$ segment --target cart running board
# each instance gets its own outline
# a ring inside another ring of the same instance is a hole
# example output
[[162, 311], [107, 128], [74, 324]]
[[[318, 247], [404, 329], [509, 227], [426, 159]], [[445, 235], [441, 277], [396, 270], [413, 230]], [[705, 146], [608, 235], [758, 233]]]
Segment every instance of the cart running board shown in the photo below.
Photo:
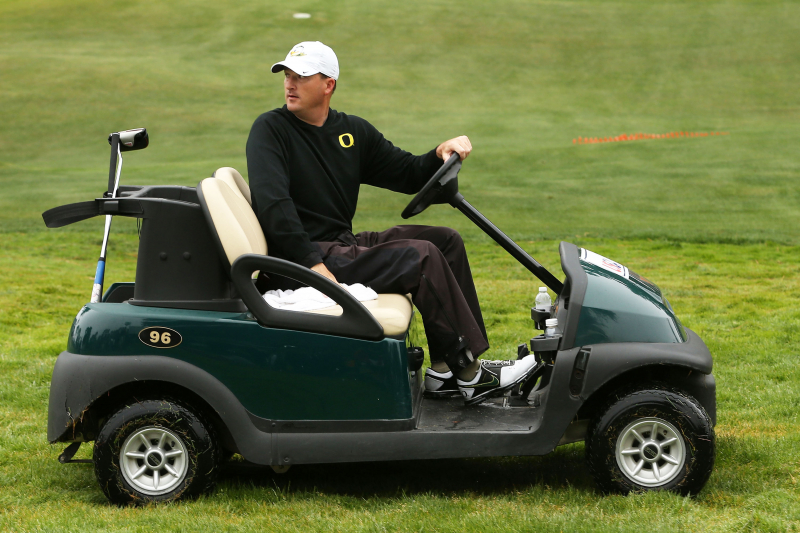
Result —
[[74, 442], [67, 447], [58, 458], [58, 461], [63, 464], [70, 463], [91, 463], [94, 461], [91, 459], [72, 459], [80, 447], [82, 443], [80, 442]]

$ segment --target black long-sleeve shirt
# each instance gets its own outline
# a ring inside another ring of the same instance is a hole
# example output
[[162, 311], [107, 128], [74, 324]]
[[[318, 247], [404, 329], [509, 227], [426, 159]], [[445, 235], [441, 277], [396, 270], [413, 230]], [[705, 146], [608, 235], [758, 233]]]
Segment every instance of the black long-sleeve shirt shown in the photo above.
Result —
[[253, 124], [247, 143], [247, 162], [253, 209], [266, 236], [269, 254], [309, 267], [322, 262], [319, 252], [311, 243], [315, 241], [332, 241], [344, 231], [352, 229], [360, 185], [367, 184], [407, 194], [417, 193], [442, 163], [433, 150], [421, 156], [415, 156], [396, 147], [364, 119], [331, 110], [325, 124], [318, 128], [295, 117], [285, 106], [260, 115]]

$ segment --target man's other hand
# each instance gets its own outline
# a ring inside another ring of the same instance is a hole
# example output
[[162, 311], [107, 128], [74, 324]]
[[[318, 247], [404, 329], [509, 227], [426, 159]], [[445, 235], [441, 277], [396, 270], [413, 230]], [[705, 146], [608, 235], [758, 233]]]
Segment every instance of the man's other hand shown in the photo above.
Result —
[[437, 147], [435, 154], [446, 162], [454, 152], [458, 153], [462, 161], [467, 158], [472, 150], [472, 146], [467, 136], [460, 136], [444, 142]]
[[339, 283], [338, 282], [335, 277], [327, 268], [323, 263], [319, 263], [311, 267], [311, 271], [312, 270], [324, 276], [329, 279], [335, 283]]

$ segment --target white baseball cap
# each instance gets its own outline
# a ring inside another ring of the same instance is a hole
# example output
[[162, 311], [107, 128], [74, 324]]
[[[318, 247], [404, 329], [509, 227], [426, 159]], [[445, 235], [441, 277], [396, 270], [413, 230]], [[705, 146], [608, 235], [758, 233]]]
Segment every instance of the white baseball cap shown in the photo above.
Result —
[[314, 74], [321, 73], [338, 81], [339, 72], [339, 68], [337, 56], [331, 48], [318, 41], [313, 42], [302, 42], [294, 46], [287, 55], [285, 60], [274, 64], [271, 68], [272, 73], [276, 73], [287, 68], [302, 76], [309, 76]]

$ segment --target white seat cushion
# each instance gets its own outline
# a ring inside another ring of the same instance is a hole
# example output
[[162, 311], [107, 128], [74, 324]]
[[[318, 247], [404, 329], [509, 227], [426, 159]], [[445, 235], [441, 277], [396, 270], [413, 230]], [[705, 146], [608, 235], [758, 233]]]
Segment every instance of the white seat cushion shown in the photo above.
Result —
[[228, 260], [231, 265], [240, 256], [244, 254], [252, 254], [267, 255], [267, 244], [259, 222], [249, 203], [245, 199], [222, 180], [217, 178], [207, 178], [198, 185], [202, 191], [206, 206], [211, 217]]
[[236, 194], [252, 205], [251, 193], [248, 185], [238, 171], [231, 167], [222, 167], [216, 171], [212, 176], [225, 182], [234, 192]]
[[[385, 335], [390, 336], [404, 335], [408, 328], [411, 319], [413, 307], [409, 295], [404, 296], [399, 294], [379, 294], [377, 300], [366, 301], [361, 303], [367, 308], [383, 327]], [[330, 315], [342, 315], [342, 309], [339, 305], [333, 306], [308, 312], [312, 313]]]
[[[236, 170], [229, 167], [224, 167], [216, 171], [214, 177], [203, 180], [199, 186], [223, 248], [230, 264], [243, 254], [252, 254], [267, 255], [267, 244], [259, 222], [251, 206], [249, 189], [241, 176]], [[410, 297], [398, 294], [379, 294], [377, 300], [362, 302], [383, 327], [386, 336], [399, 336], [405, 334], [409, 326], [413, 309]], [[335, 306], [307, 312], [330, 315], [339, 315], [343, 312], [340, 306]]]

